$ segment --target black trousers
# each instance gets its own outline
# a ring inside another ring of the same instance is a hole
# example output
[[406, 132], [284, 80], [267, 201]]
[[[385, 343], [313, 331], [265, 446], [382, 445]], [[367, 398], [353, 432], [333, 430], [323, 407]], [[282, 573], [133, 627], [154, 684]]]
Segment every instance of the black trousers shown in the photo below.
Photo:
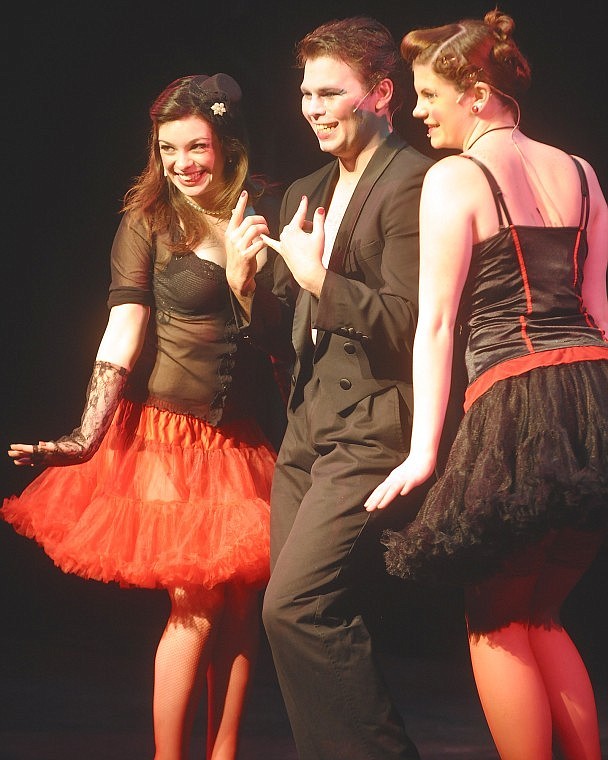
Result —
[[319, 382], [313, 379], [307, 386], [304, 403], [291, 413], [276, 467], [271, 500], [271, 550], [273, 570], [264, 601], [263, 618], [300, 760], [400, 760], [420, 758], [392, 702], [374, 654], [368, 629], [362, 614], [360, 588], [383, 560], [379, 532], [384, 527], [400, 527], [418, 511], [420, 494], [380, 512], [366, 513], [362, 503], [377, 484], [404, 458], [406, 450], [403, 407], [396, 388], [366, 399], [340, 415], [328, 413]]

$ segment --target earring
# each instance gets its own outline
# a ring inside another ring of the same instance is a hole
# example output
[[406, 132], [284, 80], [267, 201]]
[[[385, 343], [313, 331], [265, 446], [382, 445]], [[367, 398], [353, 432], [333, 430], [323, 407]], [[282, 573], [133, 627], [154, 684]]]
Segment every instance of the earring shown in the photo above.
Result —
[[168, 172], [167, 171], [165, 167], [163, 171], [164, 177], [167, 177], [168, 176]]
[[478, 113], [480, 109], [479, 108], [476, 104], [473, 104], [471, 108], [471, 111], [475, 114], [477, 114]]

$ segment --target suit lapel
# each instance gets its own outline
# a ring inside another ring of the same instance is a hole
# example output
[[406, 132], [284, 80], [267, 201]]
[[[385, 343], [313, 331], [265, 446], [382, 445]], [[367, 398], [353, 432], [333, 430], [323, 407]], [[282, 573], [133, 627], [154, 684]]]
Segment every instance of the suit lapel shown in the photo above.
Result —
[[[374, 153], [360, 179], [349, 203], [337, 233], [333, 247], [328, 268], [333, 271], [343, 274], [345, 257], [349, 249], [353, 233], [366, 200], [378, 179], [395, 155], [404, 145], [404, 140], [392, 132], [381, 144]], [[302, 366], [305, 365], [311, 351], [317, 353], [325, 335], [323, 331], [318, 332], [316, 345], [312, 342], [311, 329], [317, 304], [309, 292], [300, 290], [293, 323], [293, 342]], [[338, 178], [338, 160], [328, 166], [328, 171], [308, 194], [308, 216], [311, 217], [317, 207], [322, 206], [327, 207], [336, 182]]]
[[[297, 300], [294, 316], [292, 333], [294, 346], [302, 364], [306, 363], [304, 357], [314, 350], [314, 344], [312, 340], [311, 330], [314, 317], [313, 313], [316, 309], [316, 301], [308, 291], [300, 290]], [[318, 184], [308, 192], [308, 218], [311, 219], [315, 209], [321, 206], [327, 206], [336, 181], [338, 176], [338, 162], [335, 161], [327, 166], [327, 171], [321, 178]]]
[[[375, 184], [398, 151], [404, 147], [404, 140], [393, 132], [381, 144], [374, 153], [358, 182], [337, 232], [330, 259], [328, 269], [343, 275], [345, 259], [350, 249], [353, 234], [364, 205]], [[318, 353], [326, 335], [325, 331], [319, 331], [317, 335], [316, 349]]]
[[393, 132], [381, 144], [374, 153], [363, 173], [350, 200], [336, 236], [328, 268], [333, 271], [339, 273], [343, 272], [344, 261], [351, 242], [352, 236], [363, 207], [372, 189], [376, 182], [395, 155], [404, 145], [403, 140]]
[[327, 207], [339, 174], [338, 161], [336, 160], [328, 165], [326, 174], [321, 179], [317, 186], [308, 193], [308, 211], [307, 216], [311, 221], [315, 210], [320, 206]]

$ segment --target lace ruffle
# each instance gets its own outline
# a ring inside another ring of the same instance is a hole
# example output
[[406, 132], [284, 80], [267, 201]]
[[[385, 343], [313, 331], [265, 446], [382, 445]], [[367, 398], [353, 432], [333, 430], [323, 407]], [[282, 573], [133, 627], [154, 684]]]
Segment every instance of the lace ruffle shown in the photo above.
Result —
[[416, 519], [402, 533], [386, 532], [382, 538], [388, 549], [385, 558], [388, 572], [397, 576], [432, 583], [470, 583], [495, 573], [508, 556], [543, 537], [550, 530], [568, 526], [587, 531], [603, 530], [608, 521], [608, 361], [593, 361], [535, 369], [521, 376], [500, 381], [476, 401], [464, 417], [450, 453], [443, 477], [431, 488]]

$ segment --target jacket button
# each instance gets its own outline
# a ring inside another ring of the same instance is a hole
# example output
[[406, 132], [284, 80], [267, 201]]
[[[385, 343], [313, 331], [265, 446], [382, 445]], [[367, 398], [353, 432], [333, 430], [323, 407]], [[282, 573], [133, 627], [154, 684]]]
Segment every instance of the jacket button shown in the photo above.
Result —
[[345, 352], [348, 354], [354, 354], [356, 351], [354, 344], [350, 342], [346, 342], [343, 347]]
[[342, 378], [339, 382], [340, 387], [344, 390], [349, 390], [352, 386], [352, 384], [350, 380], [346, 378]]

